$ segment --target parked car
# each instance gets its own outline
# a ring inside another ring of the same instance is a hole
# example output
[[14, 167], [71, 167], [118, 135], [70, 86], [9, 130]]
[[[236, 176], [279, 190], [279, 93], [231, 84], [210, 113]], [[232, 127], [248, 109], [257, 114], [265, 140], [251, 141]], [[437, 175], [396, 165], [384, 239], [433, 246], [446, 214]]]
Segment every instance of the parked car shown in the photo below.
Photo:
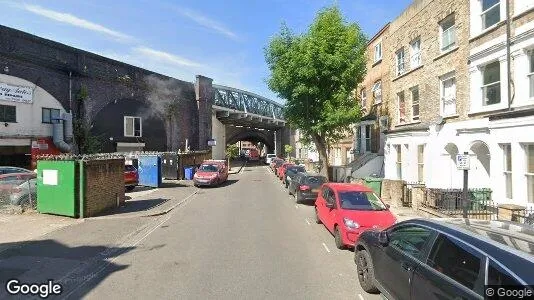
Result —
[[288, 189], [288, 193], [295, 196], [296, 203], [301, 203], [307, 201], [314, 201], [317, 199], [317, 195], [322, 185], [328, 181], [326, 177], [315, 173], [303, 173], [297, 173], [290, 182]]
[[30, 170], [22, 168], [17, 167], [5, 166], [0, 166], [0, 175], [6, 174], [17, 173], [35, 173]]
[[288, 162], [284, 162], [279, 166], [277, 170], [277, 174], [278, 178], [282, 181], [284, 179], [285, 173], [286, 170], [288, 166], [292, 166], [295, 164]]
[[306, 170], [304, 166], [294, 165], [289, 165], [291, 166], [287, 166], [285, 173], [284, 178], [285, 187], [288, 188], [290, 182], [296, 174], [301, 172], [305, 172]]
[[526, 286], [534, 284], [534, 234], [531, 226], [502, 221], [469, 220], [459, 219], [415, 219], [402, 222], [384, 230], [373, 230], [362, 233], [355, 247], [355, 259], [360, 284], [365, 291], [373, 293], [380, 292], [389, 299], [485, 299], [486, 292], [485, 285], [505, 286], [514, 285]]
[[32, 171], [24, 173], [12, 173], [4, 174], [0, 175], [0, 200], [5, 202], [8, 198], [11, 204], [15, 205], [19, 205], [23, 204], [29, 200], [31, 194], [32, 197], [36, 197], [36, 180], [37, 174]]
[[247, 153], [247, 158], [251, 161], [258, 161], [260, 158], [259, 151], [255, 149], [250, 149]]
[[125, 187], [127, 191], [132, 191], [139, 183], [139, 177], [138, 170], [132, 165], [125, 165], [124, 177], [125, 183]]
[[353, 247], [360, 234], [367, 229], [378, 228], [387, 228], [395, 223], [396, 219], [390, 210], [388, 205], [384, 204], [372, 190], [365, 186], [357, 184], [343, 183], [324, 183], [315, 203], [316, 223], [322, 223], [334, 236], [337, 248], [342, 249], [349, 247]]
[[193, 180], [195, 186], [215, 186], [220, 184], [224, 182], [228, 179], [228, 169], [225, 163], [218, 161], [204, 161], [198, 168], [194, 175]]
[[276, 158], [276, 154], [272, 153], [268, 154], [266, 154], [265, 164], [266, 163], [268, 165], [270, 165], [273, 158]]
[[278, 167], [285, 163], [285, 160], [280, 158], [272, 158], [270, 166], [272, 171], [276, 174], [277, 172]]

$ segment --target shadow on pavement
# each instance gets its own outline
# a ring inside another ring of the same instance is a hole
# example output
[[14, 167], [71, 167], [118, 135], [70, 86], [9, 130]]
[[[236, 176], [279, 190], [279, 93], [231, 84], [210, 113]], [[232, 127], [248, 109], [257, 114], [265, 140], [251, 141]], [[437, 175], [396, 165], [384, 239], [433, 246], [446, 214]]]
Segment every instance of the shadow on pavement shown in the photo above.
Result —
[[229, 186], [238, 182], [239, 180], [234, 179], [230, 179], [221, 184], [216, 186], [199, 186], [199, 188], [216, 188]]
[[148, 199], [132, 200], [126, 201], [124, 206], [119, 207], [115, 209], [104, 212], [96, 216], [97, 217], [130, 213], [148, 210], [160, 205], [168, 201], [170, 199], [155, 198], [153, 199]]
[[[126, 269], [129, 266], [116, 264], [109, 260], [130, 251], [135, 247], [82, 246], [70, 247], [53, 240], [46, 240], [13, 243], [1, 243], [0, 247], [8, 247], [10, 248], [0, 253], [0, 299], [5, 299], [9, 297], [5, 287], [7, 282], [12, 279], [17, 279], [22, 283], [46, 283], [49, 279], [62, 285], [62, 292], [59, 297], [63, 299], [80, 299], [97, 286], [112, 273]], [[20, 298], [24, 296], [20, 295], [13, 298]], [[52, 296], [51, 299], [57, 299], [57, 296]]]
[[136, 186], [133, 190], [129, 191], [126, 191], [126, 194], [133, 192], [137, 192], [146, 191], [154, 189], [153, 187], [141, 186]]

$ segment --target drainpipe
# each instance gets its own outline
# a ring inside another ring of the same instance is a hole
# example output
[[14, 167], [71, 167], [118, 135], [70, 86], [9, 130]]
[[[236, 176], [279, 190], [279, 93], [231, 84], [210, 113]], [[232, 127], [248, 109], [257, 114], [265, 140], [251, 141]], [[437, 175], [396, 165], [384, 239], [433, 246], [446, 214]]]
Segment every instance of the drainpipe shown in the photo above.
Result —
[[511, 109], [512, 95], [511, 86], [512, 88], [511, 82], [512, 78], [511, 77], [511, 61], [510, 44], [511, 20], [509, 16], [509, 1], [511, 0], [507, 0], [505, 1], [506, 13], [506, 45], [507, 67], [507, 78], [508, 76], [507, 85], [507, 93], [508, 111], [512, 110]]
[[70, 111], [68, 112], [72, 113], [72, 73], [73, 72], [69, 71], [69, 109]]

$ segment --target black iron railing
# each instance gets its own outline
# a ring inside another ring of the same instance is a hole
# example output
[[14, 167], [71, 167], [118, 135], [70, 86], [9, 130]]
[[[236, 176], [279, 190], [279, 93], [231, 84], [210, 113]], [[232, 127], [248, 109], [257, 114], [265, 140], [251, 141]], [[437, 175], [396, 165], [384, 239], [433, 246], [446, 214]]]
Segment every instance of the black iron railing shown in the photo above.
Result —
[[516, 222], [529, 225], [533, 225], [534, 227], [534, 207], [529, 207], [531, 208], [525, 208], [524, 210], [516, 211], [513, 212], [511, 218], [513, 222]]
[[[430, 208], [440, 213], [453, 217], [462, 217], [464, 208], [463, 205], [463, 191], [460, 189], [426, 189], [425, 196], [422, 205], [424, 207]], [[498, 209], [492, 200], [491, 195], [492, 191], [489, 189], [469, 189], [467, 208], [467, 214], [469, 218], [482, 219], [493, 219], [497, 218]]]

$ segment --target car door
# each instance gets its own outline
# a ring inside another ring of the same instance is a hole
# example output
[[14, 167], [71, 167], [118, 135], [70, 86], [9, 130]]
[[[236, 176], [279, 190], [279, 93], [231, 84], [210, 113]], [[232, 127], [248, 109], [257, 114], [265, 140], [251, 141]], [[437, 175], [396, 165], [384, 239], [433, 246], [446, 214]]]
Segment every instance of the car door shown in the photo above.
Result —
[[323, 223], [326, 227], [326, 220], [328, 208], [326, 206], [326, 200], [329, 196], [330, 190], [327, 186], [323, 186], [320, 193], [318, 195], [316, 202], [316, 206], [319, 217], [319, 218]]
[[431, 229], [414, 224], [405, 224], [405, 225], [393, 227], [388, 231], [389, 242], [382, 249], [381, 255], [374, 258], [375, 277], [392, 299], [405, 300], [410, 299], [410, 290], [413, 273], [420, 263], [426, 252], [432, 238], [436, 233]]
[[[338, 206], [336, 202], [336, 196], [334, 191], [330, 188], [328, 188], [328, 192], [327, 197], [325, 200], [325, 219], [324, 223], [328, 230], [332, 232], [334, 231], [334, 226], [336, 222], [337, 208]], [[327, 207], [326, 204], [327, 203], [333, 207]]]
[[413, 299], [484, 299], [484, 285], [485, 279], [484, 272], [486, 260], [484, 255], [467, 244], [452, 236], [440, 233], [433, 244], [425, 263], [418, 267], [414, 274], [411, 293]]

